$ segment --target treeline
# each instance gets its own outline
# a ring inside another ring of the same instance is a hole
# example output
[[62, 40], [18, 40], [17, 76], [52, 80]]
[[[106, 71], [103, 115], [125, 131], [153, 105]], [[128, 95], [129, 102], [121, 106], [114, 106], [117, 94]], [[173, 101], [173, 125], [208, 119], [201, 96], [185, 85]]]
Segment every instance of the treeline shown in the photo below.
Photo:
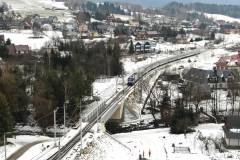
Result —
[[209, 23], [211, 23], [212, 22], [203, 15], [204, 14], [199, 14], [195, 12], [188, 12], [192, 10], [188, 8], [184, 4], [176, 2], [172, 2], [163, 7], [159, 9], [154, 10], [155, 15], [156, 14], [160, 14], [165, 15], [171, 17], [175, 17], [179, 20], [186, 20], [191, 21], [198, 20], [202, 22]]
[[72, 0], [67, 3], [67, 4], [70, 8], [77, 9], [79, 8], [83, 10], [84, 11], [91, 13], [91, 14], [94, 18], [98, 20], [102, 20], [107, 19], [105, 18], [111, 14], [121, 14], [125, 15], [126, 14], [123, 9], [121, 9], [120, 5], [116, 5], [116, 4], [110, 2], [106, 2], [100, 3], [98, 4], [93, 2], [87, 1], [88, 2]]
[[231, 17], [240, 18], [240, 6], [234, 5], [227, 5], [211, 4], [197, 3], [194, 3], [187, 5], [187, 8], [201, 12], [207, 13], [218, 14], [227, 15]]
[[205, 13], [218, 14], [226, 15], [231, 17], [240, 18], [240, 6], [232, 5], [225, 5], [213, 4], [195, 3], [186, 4], [175, 2], [173, 2], [168, 4], [159, 10], [163, 13], [163, 14], [175, 17], [184, 16], [188, 16], [189, 20], [191, 17], [192, 16], [202, 18], [203, 18], [203, 16], [195, 13], [189, 13], [189, 11], [196, 11]]

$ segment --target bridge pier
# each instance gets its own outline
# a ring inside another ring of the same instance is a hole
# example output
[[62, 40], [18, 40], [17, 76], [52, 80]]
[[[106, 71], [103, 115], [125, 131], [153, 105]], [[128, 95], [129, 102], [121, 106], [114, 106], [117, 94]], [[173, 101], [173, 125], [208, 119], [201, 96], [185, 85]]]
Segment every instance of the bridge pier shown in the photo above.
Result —
[[117, 109], [109, 120], [109, 121], [114, 122], [120, 123], [121, 122], [124, 120], [124, 101], [122, 102], [115, 107], [119, 108]]

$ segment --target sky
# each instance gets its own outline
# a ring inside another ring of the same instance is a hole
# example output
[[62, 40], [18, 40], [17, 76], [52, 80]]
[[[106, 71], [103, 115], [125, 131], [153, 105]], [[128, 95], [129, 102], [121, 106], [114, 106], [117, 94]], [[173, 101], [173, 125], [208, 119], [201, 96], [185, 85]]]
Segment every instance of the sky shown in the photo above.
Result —
[[[175, 0], [131, 0], [130, 1], [128, 0], [110, 0], [113, 1], [126, 2], [130, 3], [139, 4], [146, 7], [160, 7], [167, 4], [168, 3], [172, 2], [173, 1]], [[179, 2], [186, 3], [197, 2], [206, 3], [227, 4], [240, 5], [240, 0], [176, 0], [174, 1]]]

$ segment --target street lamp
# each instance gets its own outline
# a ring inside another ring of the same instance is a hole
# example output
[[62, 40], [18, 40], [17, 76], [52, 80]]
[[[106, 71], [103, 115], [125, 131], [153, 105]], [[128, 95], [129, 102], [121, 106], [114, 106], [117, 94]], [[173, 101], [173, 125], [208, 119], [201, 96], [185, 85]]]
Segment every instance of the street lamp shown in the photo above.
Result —
[[66, 100], [64, 103], [64, 137], [66, 133], [66, 108], [69, 103], [69, 100]]

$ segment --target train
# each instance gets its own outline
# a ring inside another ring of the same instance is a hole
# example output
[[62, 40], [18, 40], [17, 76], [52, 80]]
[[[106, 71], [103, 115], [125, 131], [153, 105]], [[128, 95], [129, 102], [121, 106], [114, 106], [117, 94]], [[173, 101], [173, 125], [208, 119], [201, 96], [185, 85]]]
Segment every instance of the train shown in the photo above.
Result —
[[128, 77], [127, 84], [129, 86], [133, 86], [137, 80], [138, 78], [137, 73], [136, 73], [132, 74], [132, 75]]

